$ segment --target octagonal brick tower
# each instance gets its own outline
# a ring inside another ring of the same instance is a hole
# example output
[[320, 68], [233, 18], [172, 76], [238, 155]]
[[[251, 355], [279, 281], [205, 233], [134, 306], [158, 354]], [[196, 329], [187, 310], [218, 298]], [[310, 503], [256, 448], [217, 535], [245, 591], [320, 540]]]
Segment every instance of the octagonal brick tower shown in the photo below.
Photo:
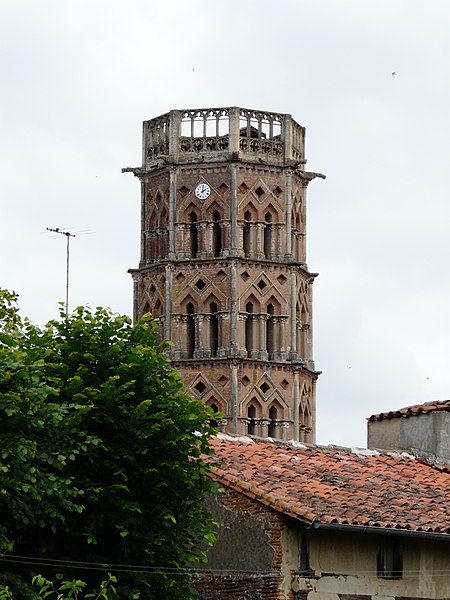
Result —
[[305, 130], [288, 115], [233, 107], [224, 108], [175, 110], [143, 123], [143, 166], [122, 170], [135, 173], [141, 183], [141, 254], [138, 268], [130, 270], [134, 283], [134, 318], [149, 312], [159, 321], [161, 338], [173, 342], [169, 355], [174, 367], [179, 370], [190, 393], [225, 415], [218, 425], [224, 431], [311, 442], [315, 442], [315, 385], [319, 372], [315, 370], [312, 351], [312, 285], [316, 274], [308, 270], [305, 251], [306, 193], [309, 182], [320, 174], [306, 171], [304, 152]]

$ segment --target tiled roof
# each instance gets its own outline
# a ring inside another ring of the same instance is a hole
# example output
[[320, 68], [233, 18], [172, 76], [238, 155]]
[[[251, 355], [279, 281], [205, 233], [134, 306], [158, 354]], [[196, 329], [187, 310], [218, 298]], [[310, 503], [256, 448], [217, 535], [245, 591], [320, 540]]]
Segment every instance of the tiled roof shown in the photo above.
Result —
[[421, 404], [406, 407], [393, 411], [384, 412], [377, 414], [371, 415], [368, 420], [371, 421], [375, 421], [396, 418], [402, 417], [417, 416], [419, 415], [437, 411], [450, 411], [450, 400], [445, 400], [441, 401], [433, 401]]
[[224, 486], [240, 492], [278, 511], [310, 525], [317, 523], [332, 523], [450, 534], [450, 518], [448, 510], [448, 500], [450, 496], [450, 474], [448, 470], [429, 465], [405, 453], [384, 452], [329, 446], [304, 445], [293, 442], [273, 442], [266, 440], [253, 440], [220, 434], [211, 440], [216, 454], [209, 459], [213, 464], [211, 476]]

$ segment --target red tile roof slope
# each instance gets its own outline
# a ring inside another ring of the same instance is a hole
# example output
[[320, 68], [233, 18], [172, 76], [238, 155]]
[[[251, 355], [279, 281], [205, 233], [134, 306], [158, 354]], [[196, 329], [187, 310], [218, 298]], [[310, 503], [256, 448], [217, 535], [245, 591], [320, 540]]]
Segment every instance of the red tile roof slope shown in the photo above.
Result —
[[445, 400], [441, 401], [433, 401], [421, 404], [406, 407], [393, 411], [382, 412], [382, 413], [372, 415], [367, 419], [370, 421], [375, 421], [396, 418], [402, 417], [417, 416], [419, 415], [437, 411], [450, 411], [450, 400]]
[[237, 438], [219, 434], [212, 442], [216, 455], [207, 459], [213, 463], [211, 476], [222, 484], [309, 525], [315, 522], [377, 527], [450, 534], [450, 519], [448, 511], [448, 500], [450, 496], [450, 472], [425, 463], [406, 454], [368, 450], [356, 450], [334, 446], [318, 446]]

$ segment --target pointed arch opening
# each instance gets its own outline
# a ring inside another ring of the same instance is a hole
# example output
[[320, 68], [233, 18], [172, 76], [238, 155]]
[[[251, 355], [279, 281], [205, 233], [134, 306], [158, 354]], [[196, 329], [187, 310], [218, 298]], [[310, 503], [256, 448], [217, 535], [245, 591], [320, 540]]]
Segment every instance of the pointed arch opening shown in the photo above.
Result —
[[195, 309], [193, 303], [189, 302], [186, 306], [187, 320], [186, 326], [187, 344], [187, 357], [192, 358], [194, 354], [195, 346], [195, 322], [193, 317]]
[[212, 301], [209, 306], [210, 318], [210, 342], [211, 356], [216, 356], [218, 348], [219, 340], [219, 327], [217, 311], [218, 309], [216, 302]]
[[272, 233], [273, 235], [272, 226], [272, 222], [273, 218], [271, 213], [267, 212], [265, 215], [264, 234], [263, 247], [263, 251], [266, 258], [270, 257], [272, 253], [271, 251], [272, 245]]
[[192, 211], [189, 216], [190, 224], [190, 249], [192, 258], [196, 258], [198, 251], [198, 232], [197, 225], [198, 217], [196, 212]]
[[256, 431], [256, 412], [257, 414], [256, 406], [252, 403], [248, 405], [247, 412], [247, 418], [249, 419], [248, 423], [247, 430], [248, 435], [255, 435]]
[[[215, 414], [219, 413], [219, 407], [217, 403], [216, 404], [215, 399], [212, 399], [212, 401], [208, 402], [208, 405]], [[218, 428], [218, 420], [216, 419], [210, 419], [209, 423], [210, 427], [217, 428]]]
[[251, 248], [251, 226], [250, 222], [252, 217], [250, 211], [246, 211], [244, 215], [243, 241], [243, 246], [244, 254], [247, 258], [250, 254]]
[[253, 349], [253, 342], [254, 326], [255, 326], [253, 314], [254, 310], [253, 302], [247, 302], [245, 308], [246, 314], [247, 312], [245, 323], [245, 348], [247, 352], [248, 356], [250, 356], [250, 354]]
[[269, 303], [267, 307], [267, 311], [268, 315], [266, 322], [266, 339], [267, 351], [270, 357], [272, 356], [275, 350], [275, 344], [274, 335], [275, 331], [274, 320], [275, 309], [273, 304]]
[[218, 258], [221, 254], [222, 248], [222, 230], [220, 224], [221, 216], [218, 210], [215, 210], [212, 215], [213, 219], [213, 255]]
[[277, 426], [278, 412], [277, 407], [273, 405], [269, 408], [269, 414], [268, 437], [272, 437], [273, 438], [277, 437]]

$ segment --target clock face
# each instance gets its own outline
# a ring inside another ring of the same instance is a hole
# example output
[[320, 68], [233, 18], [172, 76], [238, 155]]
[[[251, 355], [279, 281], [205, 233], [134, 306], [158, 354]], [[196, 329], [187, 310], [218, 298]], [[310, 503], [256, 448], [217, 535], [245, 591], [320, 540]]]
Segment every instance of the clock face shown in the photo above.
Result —
[[195, 189], [195, 194], [198, 199], [204, 200], [209, 197], [210, 193], [211, 193], [211, 189], [209, 185], [205, 183], [199, 183]]

